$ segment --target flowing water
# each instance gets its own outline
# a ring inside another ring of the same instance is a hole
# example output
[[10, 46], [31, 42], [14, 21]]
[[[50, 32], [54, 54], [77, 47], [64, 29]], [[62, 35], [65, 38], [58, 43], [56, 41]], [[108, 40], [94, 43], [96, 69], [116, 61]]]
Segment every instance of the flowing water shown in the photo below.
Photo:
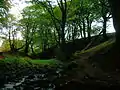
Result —
[[[1, 90], [54, 90], [56, 86], [54, 82], [56, 79], [61, 77], [62, 75], [59, 73], [63, 70], [61, 69], [54, 70], [48, 69], [44, 69], [40, 71], [34, 71], [36, 72], [31, 71], [33, 72], [28, 74], [30, 75], [24, 76], [22, 77], [18, 79], [19, 78], [14, 78], [14, 81], [13, 79], [9, 81], [10, 80], [6, 80], [7, 82], [6, 81], [0, 89]], [[8, 76], [7, 79], [9, 78]]]

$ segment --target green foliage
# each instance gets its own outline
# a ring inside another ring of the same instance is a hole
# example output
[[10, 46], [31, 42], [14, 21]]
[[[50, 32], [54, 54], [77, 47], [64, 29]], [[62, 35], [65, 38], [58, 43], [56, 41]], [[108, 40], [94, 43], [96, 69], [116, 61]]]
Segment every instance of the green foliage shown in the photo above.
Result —
[[61, 20], [62, 16], [62, 12], [61, 14], [60, 9], [59, 7], [55, 7], [54, 9], [55, 17], [59, 20]]
[[2, 25], [4, 26], [7, 15], [10, 8], [11, 7], [10, 0], [0, 0], [0, 23], [4, 24]]
[[[22, 52], [23, 50], [26, 55], [36, 54], [46, 50], [55, 45], [60, 45], [61, 43], [65, 43], [70, 41], [71, 40], [79, 39], [80, 37], [84, 38], [86, 37], [91, 38], [92, 35], [96, 35], [100, 32], [102, 27], [100, 27], [97, 25], [93, 25], [93, 23], [100, 22], [101, 22], [104, 13], [106, 14], [110, 14], [109, 8], [105, 6], [109, 3], [105, 0], [58, 0], [59, 1], [55, 3], [54, 4], [52, 0], [48, 1], [49, 0], [33, 0], [29, 2], [30, 4], [22, 10], [22, 14], [21, 12], [22, 17], [18, 20], [12, 15], [8, 13], [6, 17], [4, 18], [0, 18], [4, 23], [5, 28], [5, 32], [2, 32], [1, 39], [2, 37], [5, 41], [3, 42], [2, 49], [4, 51], [12, 50], [14, 51], [18, 48], [22, 48]], [[65, 57], [64, 58], [65, 53], [63, 52], [58, 50], [59, 55], [58, 53], [57, 57], [64, 59]], [[19, 31], [20, 32], [22, 36], [22, 40], [18, 40], [17, 36]], [[105, 3], [104, 7], [102, 6], [102, 2], [106, 2]], [[98, 7], [100, 8], [95, 8]]]
[[5, 52], [3, 51], [9, 51], [10, 50], [10, 46], [8, 41], [5, 42], [4, 40], [1, 47], [1, 51]]
[[[29, 6], [25, 8], [24, 7], [23, 14], [22, 12], [23, 17], [20, 21], [21, 24], [20, 24], [23, 29], [22, 34], [24, 39], [24, 43], [27, 45], [28, 45], [30, 53], [33, 53], [33, 51], [36, 53], [38, 53], [42, 51], [44, 51], [44, 49], [48, 48], [56, 43], [55, 37], [57, 37], [54, 34], [54, 33], [50, 17], [44, 8], [37, 4], [34, 5], [34, 4], [30, 6]], [[32, 51], [30, 47], [34, 47]]]
[[[10, 45], [9, 40], [4, 40], [1, 47], [1, 51], [5, 52], [6, 51], [10, 51]], [[14, 40], [14, 42], [16, 48], [20, 48], [23, 44], [23, 41], [21, 40]], [[13, 43], [13, 40], [11, 40], [12, 41]]]

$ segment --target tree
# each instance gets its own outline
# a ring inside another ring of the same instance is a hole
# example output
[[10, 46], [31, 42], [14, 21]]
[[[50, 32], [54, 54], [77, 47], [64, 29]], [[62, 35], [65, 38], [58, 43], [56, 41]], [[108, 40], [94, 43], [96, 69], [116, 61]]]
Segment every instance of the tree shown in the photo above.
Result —
[[95, 6], [96, 7], [100, 8], [98, 10], [99, 13], [98, 13], [100, 16], [102, 20], [103, 25], [102, 29], [103, 37], [106, 41], [108, 39], [106, 30], [107, 28], [107, 22], [108, 22], [111, 17], [112, 19], [111, 15], [110, 4], [109, 6], [108, 0], [94, 0]]
[[118, 0], [108, 0], [111, 6], [112, 14], [114, 27], [116, 31], [116, 45], [119, 51], [120, 51], [120, 46], [119, 48], [120, 44], [120, 11], [119, 13], [120, 4], [119, 6], [120, 1]]
[[[93, 28], [92, 23], [99, 20], [102, 16], [101, 17], [99, 8], [96, 8], [96, 4], [98, 4], [98, 2], [94, 2], [97, 0], [93, 1], [93, 0], [92, 1], [86, 0], [75, 0], [75, 2], [74, 0], [70, 9], [71, 13], [70, 11], [70, 15], [68, 12], [68, 16], [71, 23], [76, 23], [77, 25], [77, 29], [76, 27], [77, 31], [76, 29], [77, 34], [75, 35], [82, 35], [80, 36], [85, 38], [88, 37], [90, 41], [91, 38], [91, 35], [95, 33], [92, 32], [94, 32], [94, 28], [93, 30], [92, 26]], [[75, 26], [74, 24], [73, 27]]]
[[100, 0], [101, 8], [101, 12], [103, 20], [103, 36], [106, 41], [108, 38], [106, 32], [107, 22], [111, 17], [111, 13], [109, 4], [107, 0]]
[[25, 47], [25, 53], [27, 54], [29, 52], [33, 53], [37, 52], [37, 53], [45, 50], [51, 46], [56, 44], [56, 31], [55, 33], [54, 28], [50, 18], [50, 16], [46, 11], [44, 8], [39, 5], [35, 4], [35, 6], [33, 3], [32, 5], [27, 7], [23, 9], [23, 14], [22, 12], [23, 17], [20, 21], [21, 25], [20, 23], [22, 30], [22, 34], [24, 39]]
[[[98, 32], [102, 33], [101, 32], [97, 25], [96, 27], [92, 25], [94, 22], [98, 22], [102, 17], [103, 19], [103, 34], [105, 33], [106, 35], [106, 26], [108, 18], [107, 16], [109, 16], [108, 14], [110, 13], [106, 5], [108, 5], [109, 4], [105, 1], [107, 0], [90, 0], [92, 1], [86, 0], [56, 0], [56, 3], [53, 3], [53, 1], [45, 0], [31, 0], [33, 1], [30, 6], [27, 7], [23, 9], [22, 15], [22, 19], [20, 21], [21, 32], [23, 37], [24, 45], [24, 50], [26, 54], [31, 53], [39, 52], [44, 51], [49, 48], [53, 45], [59, 44], [59, 45], [64, 53], [65, 46], [63, 45], [66, 45], [66, 42], [71, 40], [75, 41], [75, 39], [79, 39], [80, 37], [87, 38], [88, 38], [90, 42], [91, 38], [91, 36], [100, 33]], [[103, 3], [103, 2], [106, 2], [104, 6]], [[95, 8], [98, 7], [98, 4], [100, 8]], [[106, 19], [107, 17], [107, 21]]]
[[0, 23], [3, 24], [4, 27], [5, 22], [9, 9], [11, 6], [10, 1], [8, 0], [0, 0]]
[[[7, 51], [11, 51], [11, 48], [9, 43], [9, 39], [5, 39], [4, 41], [3, 39], [3, 42], [1, 46], [1, 51], [4, 51], [2, 52]], [[21, 40], [14, 40], [15, 45], [16, 43], [16, 48], [21, 48], [22, 44], [23, 46], [23, 41]], [[11, 39], [11, 41], [12, 41], [12, 40]]]
[[16, 21], [16, 17], [15, 19], [14, 15], [8, 13], [8, 14], [5, 21], [5, 26], [4, 26], [2, 31], [1, 32], [1, 37], [3, 41], [8, 40], [9, 42], [10, 51], [15, 52], [23, 47], [20, 48], [20, 46], [18, 49], [17, 44], [16, 40], [17, 41], [18, 40], [17, 35], [20, 30], [19, 31], [19, 27], [17, 23], [19, 22]]
[[[67, 0], [57, 0], [57, 5], [53, 5], [52, 2], [53, 1], [43, 0], [45, 1], [33, 0], [34, 2], [41, 5], [45, 8], [46, 8], [46, 9], [50, 15], [54, 25], [58, 34], [59, 42], [58, 40], [59, 45], [61, 42], [64, 47], [65, 41], [65, 28], [67, 17], [67, 11], [68, 7]], [[57, 13], [54, 12], [54, 8], [55, 9], [59, 10], [60, 14], [59, 12], [60, 15], [60, 18], [58, 18], [54, 15]]]
[[24, 38], [24, 43], [25, 45], [24, 52], [27, 56], [28, 55], [29, 49], [29, 47], [31, 43], [33, 38], [32, 38], [34, 33], [35, 27], [36, 29], [35, 24], [33, 20], [32, 21], [33, 17], [30, 12], [29, 12], [27, 8], [26, 7], [23, 11], [22, 15], [23, 17], [20, 21], [21, 25], [20, 23], [22, 30], [22, 34]]

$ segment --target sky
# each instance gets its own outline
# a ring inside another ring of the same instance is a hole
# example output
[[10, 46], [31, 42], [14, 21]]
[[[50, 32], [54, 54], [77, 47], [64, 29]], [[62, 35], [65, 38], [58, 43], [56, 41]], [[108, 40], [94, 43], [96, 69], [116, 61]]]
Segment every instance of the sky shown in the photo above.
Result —
[[[12, 8], [10, 9], [10, 13], [15, 15], [16, 17], [20, 17], [20, 14], [23, 8], [24, 8], [28, 5], [25, 3], [25, 0], [16, 0], [12, 0]], [[26, 0], [27, 1], [29, 0]]]

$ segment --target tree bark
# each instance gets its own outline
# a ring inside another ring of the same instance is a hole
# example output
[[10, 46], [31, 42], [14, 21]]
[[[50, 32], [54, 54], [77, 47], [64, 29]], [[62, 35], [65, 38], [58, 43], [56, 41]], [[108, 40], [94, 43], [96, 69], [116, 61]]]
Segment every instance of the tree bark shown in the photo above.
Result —
[[119, 51], [120, 51], [120, 10], [119, 12], [120, 5], [120, 1], [118, 0], [109, 0], [109, 4], [110, 2], [112, 12], [113, 20], [114, 27], [116, 31], [116, 45]]
[[64, 4], [62, 0], [59, 2], [61, 3], [61, 7], [59, 8], [61, 8], [62, 16], [61, 29], [61, 34], [62, 44], [64, 47], [65, 43], [65, 34], [64, 30], [65, 32], [65, 27], [67, 15], [67, 4], [66, 0], [65, 1], [65, 2]]
[[114, 47], [113, 48], [112, 54], [112, 58], [114, 58], [116, 68], [120, 69], [120, 10], [119, 12], [120, 4], [120, 0], [108, 0], [111, 6], [112, 14], [113, 18], [113, 22], [116, 33], [116, 42]]
[[80, 29], [80, 33], [82, 39], [83, 38], [82, 27], [83, 26], [79, 25]]
[[87, 28], [88, 40], [91, 41], [91, 30], [90, 32], [91, 28], [91, 23], [88, 16], [87, 18], [86, 16], [87, 24]]
[[86, 34], [85, 27], [85, 22], [84, 17], [82, 21], [83, 27], [83, 32], [84, 38], [86, 38]]
[[28, 51], [29, 47], [28, 41], [26, 40], [25, 48], [24, 53], [25, 51], [25, 55], [28, 55]]
[[103, 36], [104, 40], [108, 40], [108, 38], [106, 32], [107, 22], [107, 18], [105, 14], [103, 17]]

